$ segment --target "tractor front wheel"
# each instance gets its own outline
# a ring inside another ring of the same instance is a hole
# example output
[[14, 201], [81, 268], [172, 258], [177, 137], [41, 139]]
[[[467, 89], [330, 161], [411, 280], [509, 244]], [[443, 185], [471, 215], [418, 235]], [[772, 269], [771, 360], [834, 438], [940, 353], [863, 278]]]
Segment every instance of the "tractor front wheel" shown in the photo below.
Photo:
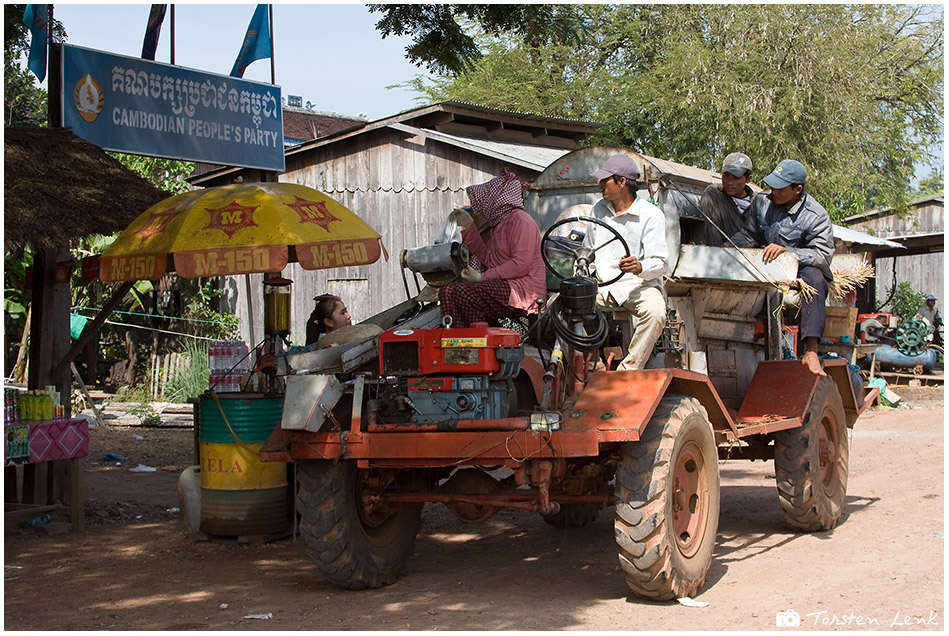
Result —
[[390, 504], [385, 499], [379, 475], [370, 470], [359, 470], [354, 461], [343, 460], [336, 463], [328, 461], [299, 462], [297, 505], [300, 516], [301, 533], [307, 546], [307, 553], [325, 577], [340, 587], [350, 589], [376, 588], [393, 583], [400, 577], [411, 554], [420, 525], [422, 504]]
[[620, 560], [629, 587], [636, 595], [655, 600], [666, 600], [693, 595], [703, 584], [711, 562], [718, 525], [720, 503], [718, 459], [714, 433], [705, 410], [695, 398], [673, 394], [662, 399], [639, 442], [622, 443], [616, 474], [615, 518], [614, 525]]

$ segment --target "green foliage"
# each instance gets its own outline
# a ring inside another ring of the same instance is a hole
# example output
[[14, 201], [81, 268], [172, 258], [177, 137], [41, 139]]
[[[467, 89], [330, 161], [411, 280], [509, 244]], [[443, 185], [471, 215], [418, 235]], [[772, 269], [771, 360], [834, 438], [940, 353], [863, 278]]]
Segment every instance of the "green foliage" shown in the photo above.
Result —
[[128, 414], [138, 417], [143, 426], [158, 426], [161, 422], [161, 418], [159, 413], [146, 401], [142, 401], [141, 403], [128, 410]]
[[198, 285], [196, 291], [183, 292], [185, 308], [182, 316], [195, 322], [187, 322], [184, 332], [213, 339], [235, 339], [238, 335], [239, 320], [235, 315], [220, 312], [215, 309], [216, 299], [224, 294], [224, 290], [217, 288], [211, 280]]
[[909, 320], [915, 316], [919, 307], [925, 303], [925, 298], [926, 294], [915, 292], [909, 282], [904, 281], [897, 284], [895, 290], [891, 286], [887, 293], [887, 297], [892, 293], [892, 298], [888, 304], [892, 307], [891, 312], [899, 316], [901, 320]]
[[[5, 125], [23, 125], [44, 126], [47, 121], [47, 92], [34, 86], [35, 76], [21, 63], [29, 49], [30, 35], [22, 20], [26, 5], [18, 4], [6, 4], [3, 11], [4, 17], [4, 88], [5, 98], [4, 121]], [[54, 41], [65, 42], [66, 36], [62, 24], [54, 18]]]
[[919, 181], [915, 194], [916, 196], [920, 197], [945, 192], [944, 184], [945, 182], [943, 169], [934, 169], [927, 177]]
[[194, 163], [190, 162], [111, 152], [107, 153], [116, 159], [131, 171], [139, 175], [164, 191], [173, 194], [180, 194], [191, 189], [185, 178], [194, 170]]
[[584, 29], [583, 23], [569, 5], [539, 4], [369, 4], [370, 12], [381, 12], [384, 17], [375, 25], [384, 38], [391, 35], [412, 37], [414, 43], [406, 48], [407, 58], [418, 66], [425, 64], [430, 70], [453, 75], [468, 69], [481, 54], [476, 40], [466, 33], [461, 23], [474, 25], [490, 36], [523, 42], [531, 46], [560, 41], [578, 41]]
[[186, 403], [188, 398], [200, 395], [209, 387], [210, 372], [208, 356], [208, 345], [204, 342], [186, 338], [183, 354], [187, 357], [187, 362], [177, 375], [172, 378], [165, 387], [162, 396], [162, 400], [178, 403]]
[[919, 166], [936, 163], [936, 141], [942, 138], [943, 86], [943, 17], [941, 7], [913, 5], [692, 4], [688, 5], [625, 4], [621, 5], [572, 5], [587, 28], [579, 43], [562, 39], [535, 44], [483, 35], [477, 39], [487, 53], [456, 78], [448, 74], [431, 82], [418, 78], [409, 83], [427, 102], [448, 99], [475, 101], [481, 105], [604, 122], [589, 143], [627, 147], [647, 154], [717, 171], [726, 154], [740, 149], [753, 158], [758, 183], [781, 159], [795, 158], [808, 166], [808, 189], [837, 220], [869, 208], [890, 207], [901, 212], [912, 197], [911, 179]]

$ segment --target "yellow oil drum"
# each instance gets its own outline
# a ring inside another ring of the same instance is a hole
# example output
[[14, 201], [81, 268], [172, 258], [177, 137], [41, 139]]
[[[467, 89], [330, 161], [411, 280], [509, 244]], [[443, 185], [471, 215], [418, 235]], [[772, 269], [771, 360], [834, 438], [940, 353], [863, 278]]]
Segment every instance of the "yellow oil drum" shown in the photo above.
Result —
[[202, 397], [199, 406], [199, 454], [201, 469], [201, 512], [200, 531], [207, 534], [235, 536], [282, 533], [290, 527], [290, 509], [286, 464], [281, 462], [261, 462], [259, 455], [260, 448], [281, 420], [283, 398], [232, 393], [216, 395], [217, 400], [207, 396]]

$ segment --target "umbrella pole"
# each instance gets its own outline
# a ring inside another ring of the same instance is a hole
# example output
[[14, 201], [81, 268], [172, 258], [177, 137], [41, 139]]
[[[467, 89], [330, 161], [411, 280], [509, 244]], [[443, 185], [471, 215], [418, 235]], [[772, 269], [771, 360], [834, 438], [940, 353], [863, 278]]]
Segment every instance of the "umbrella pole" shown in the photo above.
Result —
[[255, 326], [253, 310], [253, 303], [251, 291], [251, 283], [250, 274], [245, 274], [245, 292], [247, 308], [249, 333], [248, 342], [250, 347], [252, 346], [255, 341]]

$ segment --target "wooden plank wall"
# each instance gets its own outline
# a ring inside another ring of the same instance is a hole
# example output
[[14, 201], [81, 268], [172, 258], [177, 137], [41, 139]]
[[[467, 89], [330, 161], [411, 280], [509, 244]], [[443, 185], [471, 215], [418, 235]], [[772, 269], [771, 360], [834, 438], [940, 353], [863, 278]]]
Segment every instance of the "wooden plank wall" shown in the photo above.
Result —
[[[939, 299], [937, 306], [941, 308], [945, 306], [945, 284], [944, 251], [934, 253], [880, 258], [876, 259], [876, 298], [877, 306], [887, 298], [890, 289], [893, 285], [894, 261], [896, 269], [896, 282], [909, 282], [915, 291], [926, 294], [935, 294]], [[870, 233], [881, 238], [899, 237], [916, 234], [928, 234], [944, 232], [944, 203], [940, 200], [929, 200], [921, 203], [908, 215], [902, 218], [890, 214], [852, 224], [850, 228]], [[890, 310], [893, 306], [887, 306], [883, 310]]]
[[[387, 129], [381, 129], [370, 134], [355, 136], [350, 144], [336, 144], [287, 157], [287, 171], [280, 176], [280, 181], [298, 183], [320, 190], [360, 216], [382, 235], [384, 247], [388, 254], [372, 265], [307, 272], [294, 263], [284, 270], [284, 276], [292, 280], [291, 341], [295, 344], [304, 344], [305, 323], [313, 307], [312, 297], [325, 293], [333, 293], [343, 297], [355, 324], [406, 299], [399, 259], [402, 249], [432, 244], [452, 207], [468, 203], [465, 187], [490, 180], [506, 165], [498, 160], [465, 150]], [[244, 278], [227, 277], [224, 282], [224, 310], [236, 314], [241, 322], [241, 339], [255, 344], [263, 340], [262, 293], [263, 274], [251, 275], [251, 295], [253, 303], [255, 334], [249, 334]], [[522, 179], [534, 179], [537, 173], [517, 170]]]
[[[946, 312], [943, 308], [949, 300], [945, 298], [945, 288], [944, 253], [939, 253], [904, 256], [893, 258], [878, 258], [875, 265], [876, 269], [876, 293], [878, 305], [886, 299], [893, 284], [893, 271], [894, 259], [896, 263], [897, 283], [905, 281], [909, 282], [914, 290], [920, 293], [935, 295], [938, 299], [937, 304], [941, 314]], [[888, 306], [883, 310], [891, 310], [892, 306]]]

